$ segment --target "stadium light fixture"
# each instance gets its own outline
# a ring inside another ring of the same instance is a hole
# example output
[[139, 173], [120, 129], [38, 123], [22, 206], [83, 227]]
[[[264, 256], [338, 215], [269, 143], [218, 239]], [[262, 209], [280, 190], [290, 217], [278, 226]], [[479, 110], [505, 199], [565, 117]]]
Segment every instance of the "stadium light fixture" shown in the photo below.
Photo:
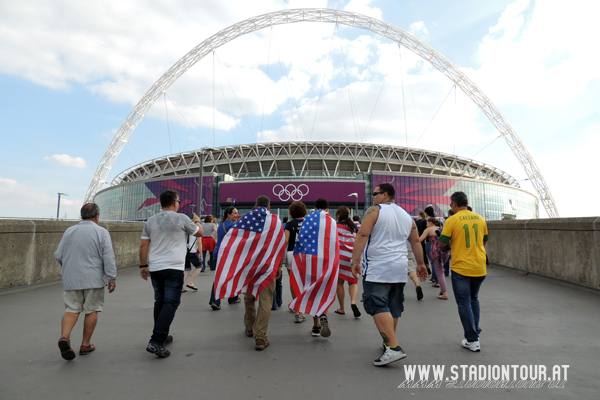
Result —
[[57, 220], [59, 219], [60, 203], [61, 195], [64, 196], [69, 196], [68, 194], [64, 193], [58, 193], [58, 197], [57, 214]]

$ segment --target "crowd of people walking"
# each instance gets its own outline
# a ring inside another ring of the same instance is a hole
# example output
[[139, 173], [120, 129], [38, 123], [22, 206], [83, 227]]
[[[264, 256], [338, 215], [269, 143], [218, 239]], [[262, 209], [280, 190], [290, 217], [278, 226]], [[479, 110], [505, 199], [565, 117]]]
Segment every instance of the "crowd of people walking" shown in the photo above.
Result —
[[[467, 209], [467, 197], [462, 191], [452, 194], [449, 213], [456, 214], [444, 220], [437, 218], [432, 206], [424, 209], [416, 220], [394, 202], [395, 190], [391, 184], [382, 183], [373, 192], [373, 206], [366, 211], [362, 221], [345, 206], [338, 207], [332, 218], [327, 200], [319, 197], [310, 212], [302, 201], [293, 201], [288, 208], [289, 216], [282, 220], [270, 211], [270, 199], [266, 196], [259, 196], [252, 211], [240, 215], [233, 204], [224, 210], [220, 224], [210, 215], [201, 220], [195, 213], [190, 217], [178, 212], [180, 200], [176, 190], [167, 189], [160, 196], [162, 211], [147, 220], [141, 237], [140, 258], [140, 277], [151, 280], [154, 291], [154, 327], [146, 350], [161, 358], [171, 355], [165, 346], [174, 341], [169, 332], [183, 293], [200, 290], [193, 282], [208, 267], [215, 273], [208, 304], [213, 311], [221, 310], [221, 299], [227, 299], [229, 304], [244, 303], [244, 335], [255, 338], [255, 350], [263, 350], [270, 345], [267, 334], [271, 312], [283, 306], [283, 286], [289, 287], [292, 300], [287, 306], [292, 315], [290, 322], [303, 323], [307, 314], [312, 316], [313, 324], [310, 334], [315, 337], [331, 337], [332, 326], [328, 311], [337, 298], [338, 305], [334, 313], [343, 317], [351, 311], [353, 318], [360, 318], [362, 314], [358, 304], [359, 280], [362, 276], [362, 309], [371, 316], [382, 339], [382, 355], [374, 362], [374, 366], [383, 366], [407, 357], [396, 337], [397, 322], [404, 310], [404, 286], [410, 280], [414, 282], [417, 300], [425, 299], [422, 283], [429, 278], [433, 287], [439, 288], [438, 300], [449, 300], [445, 266], [451, 260], [452, 286], [465, 336], [460, 345], [472, 351], [480, 351], [479, 335], [481, 331], [478, 292], [486, 274], [486, 256], [487, 226], [482, 217]], [[63, 359], [72, 360], [76, 356], [70, 345], [70, 334], [80, 312], [85, 311], [84, 338], [79, 354], [84, 355], [96, 350], [90, 339], [103, 304], [104, 285], [107, 280], [110, 293], [116, 288], [116, 271], [109, 233], [98, 226], [99, 209], [91, 202], [82, 208], [82, 223], [66, 231], [55, 256], [63, 268], [65, 311], [59, 347]], [[284, 266], [290, 283], [284, 285]], [[103, 266], [90, 272], [94, 265]]]

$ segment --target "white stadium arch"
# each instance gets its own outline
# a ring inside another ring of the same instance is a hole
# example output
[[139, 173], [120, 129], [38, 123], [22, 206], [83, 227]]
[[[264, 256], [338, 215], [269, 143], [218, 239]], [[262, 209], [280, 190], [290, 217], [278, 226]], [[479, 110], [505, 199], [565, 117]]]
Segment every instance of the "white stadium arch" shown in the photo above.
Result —
[[535, 189], [549, 216], [553, 218], [559, 216], [554, 200], [546, 183], [535, 162], [523, 143], [510, 124], [488, 97], [464, 74], [452, 63], [434, 49], [413, 35], [388, 23], [356, 13], [332, 9], [296, 9], [275, 12], [262, 15], [245, 20], [220, 31], [195, 47], [173, 65], [148, 91], [133, 109], [114, 137], [98, 167], [86, 194], [85, 202], [89, 202], [101, 188], [124, 145], [145, 114], [160, 96], [185, 72], [205, 56], [221, 46], [238, 37], [261, 29], [278, 25], [303, 22], [316, 22], [335, 23], [367, 30], [396, 42], [423, 58], [447, 77], [470, 98], [485, 114], [502, 136], [518, 159]]

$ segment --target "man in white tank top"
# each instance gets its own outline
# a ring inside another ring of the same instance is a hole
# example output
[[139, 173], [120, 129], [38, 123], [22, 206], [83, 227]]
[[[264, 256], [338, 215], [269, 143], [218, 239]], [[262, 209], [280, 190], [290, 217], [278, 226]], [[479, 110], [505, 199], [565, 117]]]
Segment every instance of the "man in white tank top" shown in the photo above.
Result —
[[404, 286], [407, 281], [408, 267], [408, 245], [409, 243], [417, 261], [417, 273], [423, 282], [428, 277], [415, 223], [410, 215], [403, 209], [394, 203], [395, 189], [391, 184], [385, 183], [377, 186], [373, 194], [373, 206], [367, 210], [356, 238], [351, 262], [353, 274], [357, 277], [362, 270], [358, 260], [362, 258], [363, 274], [363, 304], [366, 312], [373, 317], [384, 343], [382, 356], [373, 362], [375, 366], [383, 366], [407, 357], [397, 342], [395, 333], [398, 320], [403, 310]]

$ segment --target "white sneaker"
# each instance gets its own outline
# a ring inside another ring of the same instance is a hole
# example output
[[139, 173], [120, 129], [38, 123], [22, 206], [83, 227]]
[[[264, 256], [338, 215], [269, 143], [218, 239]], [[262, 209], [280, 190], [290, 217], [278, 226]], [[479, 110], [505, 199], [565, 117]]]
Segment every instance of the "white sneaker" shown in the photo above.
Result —
[[378, 360], [374, 360], [374, 366], [383, 366], [402, 359], [406, 357], [406, 353], [401, 349], [398, 351], [392, 349], [386, 346], [385, 350]]
[[469, 342], [465, 339], [463, 339], [461, 343], [462, 347], [466, 348], [474, 352], [480, 352], [481, 349], [479, 341]]

